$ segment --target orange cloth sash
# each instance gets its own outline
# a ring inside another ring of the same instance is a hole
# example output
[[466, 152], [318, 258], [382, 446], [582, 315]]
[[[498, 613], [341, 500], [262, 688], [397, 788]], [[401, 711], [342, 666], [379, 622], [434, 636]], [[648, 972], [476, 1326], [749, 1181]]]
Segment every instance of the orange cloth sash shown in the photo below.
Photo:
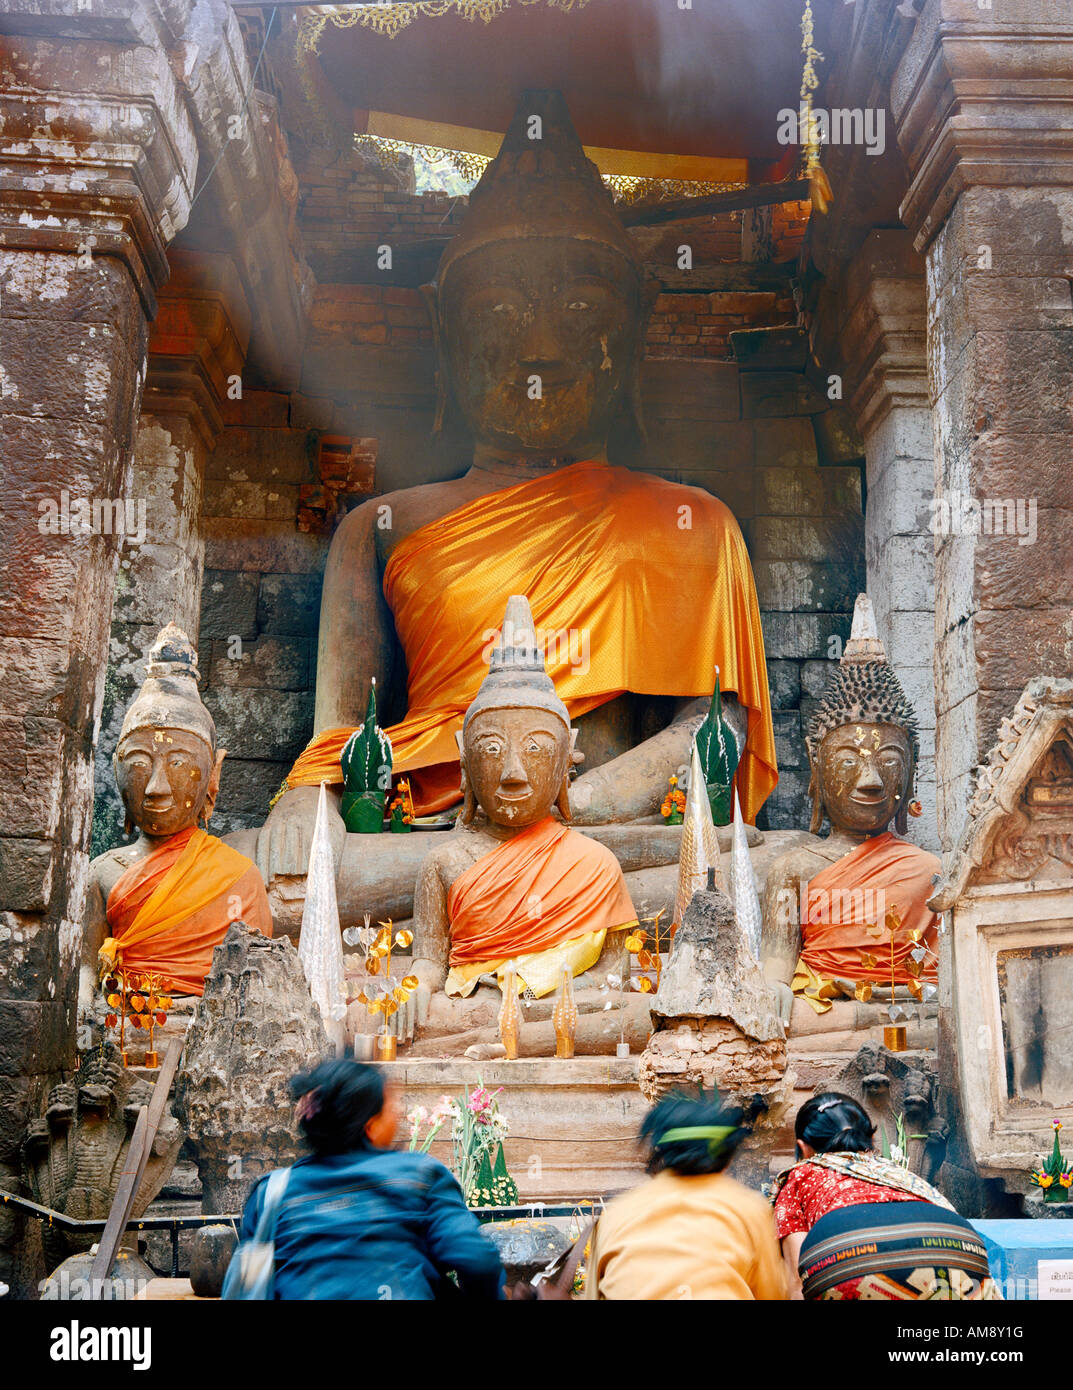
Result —
[[[819, 977], [891, 983], [891, 937], [884, 925], [887, 910], [894, 907], [902, 919], [894, 938], [894, 984], [907, 984], [912, 977], [906, 969], [910, 951], [919, 944], [936, 951], [938, 918], [926, 905], [934, 890], [932, 879], [941, 867], [937, 857], [888, 831], [868, 840], [811, 879], [807, 889], [807, 915], [802, 923], [802, 964]], [[925, 958], [921, 979], [936, 979], [935, 956]], [[862, 951], [876, 957], [877, 965], [869, 968], [862, 963]], [[877, 936], [863, 930], [866, 924], [877, 923], [884, 930]], [[918, 943], [909, 933], [916, 931], [923, 933]]]
[[[745, 817], [751, 822], [778, 780], [761, 624], [750, 562], [739, 528], [728, 507], [707, 492], [600, 462], [582, 462], [475, 500], [413, 533], [398, 544], [386, 568], [383, 585], [410, 672], [406, 720], [388, 729], [396, 773], [409, 773], [418, 813], [444, 808], [460, 797], [455, 733], [487, 670], [488, 655], [510, 593], [527, 595], [538, 631], [544, 634], [547, 671], [574, 720], [625, 691], [646, 695], [692, 697], [710, 694], [717, 664], [723, 692], [735, 692], [748, 711], [747, 743], [735, 778]], [[313, 739], [287, 776], [290, 787], [342, 781], [339, 755], [353, 728], [324, 730]]]
[[254, 862], [198, 827], [174, 835], [123, 873], [109, 894], [106, 907], [107, 923], [115, 942], [117, 967], [131, 974], [152, 973], [164, 976], [164, 987], [175, 993], [201, 995], [214, 950], [236, 918], [272, 937], [272, 919], [261, 875]]
[[451, 936], [450, 967], [482, 962], [502, 962], [520, 955], [543, 951], [584, 934], [615, 929], [637, 921], [619, 864], [613, 853], [598, 842], [549, 817], [524, 830], [480, 858], [455, 880], [446, 899]]

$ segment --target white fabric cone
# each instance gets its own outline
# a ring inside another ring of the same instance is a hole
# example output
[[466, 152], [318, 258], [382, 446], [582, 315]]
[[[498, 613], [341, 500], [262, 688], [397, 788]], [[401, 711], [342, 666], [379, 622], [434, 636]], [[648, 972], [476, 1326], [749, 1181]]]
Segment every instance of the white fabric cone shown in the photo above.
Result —
[[734, 799], [733, 837], [729, 876], [732, 899], [738, 923], [749, 949], [759, 962], [760, 957], [762, 928], [762, 917], [756, 880], [749, 852], [745, 825], [741, 812], [737, 792], [735, 787]]
[[320, 1010], [329, 1041], [337, 1058], [343, 1055], [345, 1044], [344, 1022], [346, 1010], [346, 992], [342, 943], [336, 892], [334, 860], [328, 826], [326, 786], [321, 783], [310, 859], [298, 954], [313, 999]]
[[708, 869], [714, 867], [716, 886], [725, 891], [721, 873], [718, 842], [699, 753], [694, 741], [692, 751], [690, 777], [684, 814], [679, 867], [679, 877], [675, 905], [673, 926], [680, 925], [693, 894], [706, 888]]

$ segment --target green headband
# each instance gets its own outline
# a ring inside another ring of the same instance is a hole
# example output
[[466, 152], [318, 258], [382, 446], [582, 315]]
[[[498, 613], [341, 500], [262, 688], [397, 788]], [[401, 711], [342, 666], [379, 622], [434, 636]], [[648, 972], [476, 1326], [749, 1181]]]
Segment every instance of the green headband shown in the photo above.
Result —
[[673, 1142], [697, 1139], [707, 1139], [710, 1153], [714, 1156], [720, 1144], [735, 1132], [738, 1126], [688, 1126], [671, 1129], [665, 1132], [656, 1142], [657, 1147]]

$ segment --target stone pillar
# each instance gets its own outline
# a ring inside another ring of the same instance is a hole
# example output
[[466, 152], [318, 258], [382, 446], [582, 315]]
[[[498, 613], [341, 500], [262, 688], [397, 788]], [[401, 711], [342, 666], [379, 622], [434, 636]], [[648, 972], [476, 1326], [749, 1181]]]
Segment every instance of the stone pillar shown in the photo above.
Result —
[[144, 535], [133, 544], [128, 537], [116, 576], [109, 659], [95, 765], [92, 855], [113, 847], [122, 839], [123, 811], [111, 765], [125, 709], [144, 677], [144, 655], [160, 627], [175, 620], [197, 644], [204, 555], [201, 520], [205, 462], [223, 428], [223, 409], [229, 387], [239, 382], [250, 333], [250, 316], [239, 278], [229, 257], [175, 250], [168, 253], [172, 275], [159, 296], [159, 311], [149, 335], [148, 371], [135, 440], [131, 497], [144, 523]]
[[935, 708], [933, 670], [935, 643], [934, 606], [934, 539], [930, 525], [934, 492], [934, 467], [925, 344], [926, 308], [923, 258], [913, 249], [909, 233], [900, 229], [872, 230], [845, 272], [841, 356], [853, 368], [848, 401], [865, 444], [866, 466], [865, 544], [868, 588], [887, 653], [913, 704], [920, 726], [921, 755], [916, 784], [924, 815], [910, 822], [910, 837], [928, 849], [938, 849], [934, 756]]
[[[39, 37], [45, 22], [27, 12], [5, 15], [0, 80], [0, 507], [5, 529], [0, 575], [0, 1005], [0, 1186], [16, 1186], [22, 1131], [60, 1068], [71, 1063], [81, 931], [87, 877], [94, 737], [101, 704], [119, 531], [126, 529], [115, 503], [129, 496], [133, 428], [145, 375], [147, 322], [155, 312], [155, 290], [166, 276], [165, 244], [185, 222], [196, 161], [195, 137], [167, 57], [187, 8], [182, 2], [153, 8], [95, 0], [92, 10], [55, 18], [47, 27], [73, 37]], [[28, 1271], [15, 1257], [17, 1222], [0, 1216], [0, 1280], [19, 1288]]]
[[1073, 531], [1069, 508], [1069, 441], [1073, 425], [1073, 310], [1069, 279], [1073, 263], [1073, 27], [1059, 24], [1050, 0], [1009, 0], [981, 10], [975, 0], [929, 0], [892, 82], [892, 106], [911, 181], [900, 212], [927, 261], [928, 366], [935, 438], [937, 502], [946, 504], [948, 523], [936, 547], [936, 629], [937, 791], [939, 824], [944, 846], [954, 843], [962, 825], [975, 768], [1032, 675], [1068, 675], [1073, 657]]

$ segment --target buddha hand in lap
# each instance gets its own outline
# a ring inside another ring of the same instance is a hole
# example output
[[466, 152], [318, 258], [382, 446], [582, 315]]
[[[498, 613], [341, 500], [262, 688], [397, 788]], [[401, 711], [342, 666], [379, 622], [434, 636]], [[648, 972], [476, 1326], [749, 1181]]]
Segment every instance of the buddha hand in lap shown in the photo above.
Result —
[[[465, 797], [461, 823], [422, 863], [415, 892], [413, 971], [421, 982], [416, 1005], [400, 1030], [407, 1036], [417, 1019], [460, 1034], [494, 1019], [504, 968], [513, 961], [520, 987], [538, 1000], [556, 990], [565, 964], [576, 977], [598, 964], [609, 931], [634, 925], [636, 918], [619, 864], [610, 850], [552, 816], [570, 817], [566, 790], [574, 741], [568, 714], [546, 673], [525, 598], [513, 597], [509, 602], [501, 641], [492, 653], [490, 670], [468, 712], [458, 741]], [[555, 1049], [551, 1022], [546, 1024], [549, 1055]]]
[[829, 1011], [832, 998], [853, 994], [858, 983], [891, 981], [891, 937], [886, 927], [888, 910], [900, 919], [893, 938], [893, 977], [895, 985], [935, 978], [934, 955], [929, 954], [919, 977], [909, 969], [911, 951], [935, 950], [937, 919], [927, 906], [939, 859], [904, 839], [919, 747], [914, 713], [877, 639], [870, 601], [862, 594], [857, 600], [852, 637], [811, 722], [807, 738], [813, 805], [811, 832], [816, 836], [826, 815], [832, 829], [828, 837], [794, 848], [774, 861], [767, 879], [764, 894], [763, 959], [765, 974], [777, 993], [782, 1020], [789, 1023], [794, 994], [801, 995], [817, 1013]]
[[[258, 840], [258, 859], [269, 883], [305, 873], [319, 782], [340, 782], [339, 750], [362, 715], [371, 677], [376, 677], [383, 713], [403, 718], [389, 728], [397, 773], [408, 776], [419, 814], [448, 808], [461, 798], [456, 733], [480, 683], [504, 592], [526, 593], [556, 689], [576, 723], [586, 771], [571, 788], [575, 819], [583, 825], [655, 816], [669, 776], [685, 763], [718, 666], [729, 715], [739, 719], [744, 749], [738, 780], [746, 819], [753, 820], [777, 778], [759, 611], [748, 557], [736, 521], [722, 502], [704, 491], [608, 464], [606, 450], [612, 420], [636, 398], [636, 368], [643, 342], [642, 267], [594, 167], [586, 159], [558, 94], [529, 93], [476, 191], [461, 229], [443, 255], [431, 300], [444, 402], [451, 393], [476, 440], [472, 467], [463, 477], [388, 493], [352, 510], [334, 536], [326, 568], [321, 611], [314, 739], [297, 763]], [[377, 908], [376, 901], [348, 901], [342, 887], [344, 917]], [[342, 844], [342, 855], [381, 853], [367, 837], [360, 845]], [[530, 112], [542, 115], [542, 139], [528, 138]], [[358, 870], [340, 874], [341, 885], [362, 880]], [[670, 649], [668, 634], [690, 634]]]
[[273, 927], [264, 885], [255, 863], [200, 828], [199, 821], [208, 824], [216, 798], [224, 752], [216, 748], [215, 724], [199, 696], [196, 653], [181, 629], [170, 623], [160, 632], [148, 656], [146, 681], [125, 716], [113, 764], [129, 828], [138, 827], [136, 842], [99, 855], [90, 865], [79, 996], [80, 1012], [89, 1018], [100, 1004], [97, 986], [100, 973], [118, 968], [134, 978], [147, 973], [161, 976], [163, 989], [177, 995], [200, 995], [214, 950], [232, 920], [239, 919], [271, 936]]

